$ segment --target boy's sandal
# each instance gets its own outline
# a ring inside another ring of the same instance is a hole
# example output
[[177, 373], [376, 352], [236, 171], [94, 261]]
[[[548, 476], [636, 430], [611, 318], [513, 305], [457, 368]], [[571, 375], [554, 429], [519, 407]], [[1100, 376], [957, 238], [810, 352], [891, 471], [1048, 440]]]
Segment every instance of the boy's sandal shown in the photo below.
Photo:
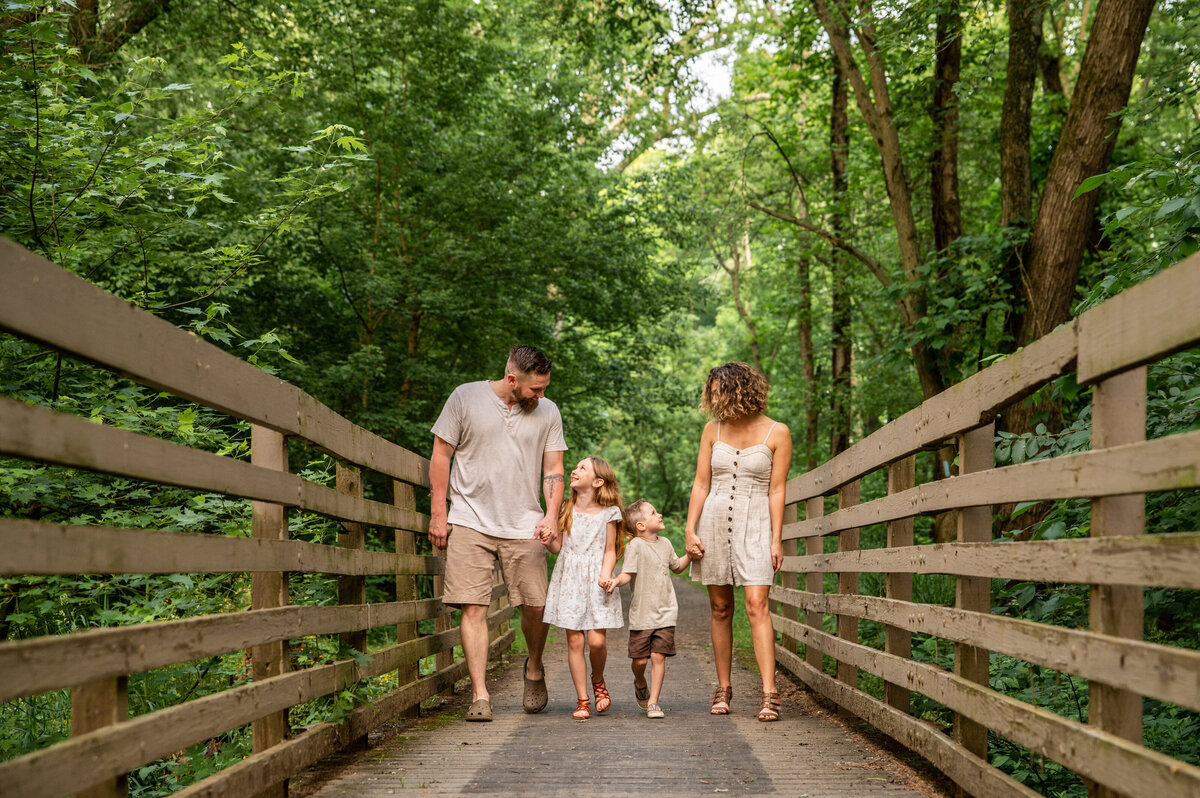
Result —
[[595, 704], [597, 714], [602, 714], [611, 707], [611, 697], [602, 678], [600, 681], [592, 683], [593, 690], [595, 695]]
[[718, 686], [714, 691], [712, 698], [712, 705], [710, 710], [710, 714], [715, 715], [724, 715], [729, 714], [731, 698], [732, 698], [732, 686], [726, 686], [724, 687]]
[[647, 710], [650, 694], [650, 689], [648, 684], [642, 686], [638, 686], [635, 681], [635, 696], [637, 704], [643, 710]]
[[779, 720], [779, 714], [781, 707], [781, 698], [779, 692], [763, 692], [761, 708], [756, 719], [763, 722], [771, 722]]
[[469, 722], [491, 722], [493, 718], [492, 708], [489, 699], [478, 699], [471, 704], [464, 719]]
[[590, 717], [590, 700], [586, 698], [577, 699], [577, 708], [573, 713], [573, 719], [585, 720]]
[[665, 717], [665, 714], [661, 707], [657, 704], [648, 704], [646, 717], [652, 719], [660, 719]]

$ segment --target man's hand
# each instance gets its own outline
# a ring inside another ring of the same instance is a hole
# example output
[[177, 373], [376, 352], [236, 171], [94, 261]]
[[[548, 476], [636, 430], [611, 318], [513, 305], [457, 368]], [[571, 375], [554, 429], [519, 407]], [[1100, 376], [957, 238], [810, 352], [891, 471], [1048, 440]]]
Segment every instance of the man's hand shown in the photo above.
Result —
[[430, 521], [428, 534], [431, 544], [437, 549], [444, 550], [447, 545], [449, 532], [446, 516], [441, 518], [431, 517]]
[[535, 527], [534, 537], [541, 541], [545, 545], [551, 545], [557, 537], [557, 519], [547, 515], [542, 518]]

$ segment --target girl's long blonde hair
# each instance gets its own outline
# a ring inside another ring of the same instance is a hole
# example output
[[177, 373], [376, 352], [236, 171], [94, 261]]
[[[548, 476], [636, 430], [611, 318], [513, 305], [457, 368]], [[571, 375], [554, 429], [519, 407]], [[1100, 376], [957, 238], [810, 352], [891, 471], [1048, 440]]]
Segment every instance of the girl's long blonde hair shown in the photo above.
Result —
[[[584, 459], [590, 460], [596, 477], [604, 482], [595, 492], [596, 502], [603, 507], [616, 506], [620, 510], [621, 498], [617, 479], [611, 464], [600, 458], [592, 456]], [[559, 511], [559, 527], [564, 538], [570, 534], [573, 521], [573, 512], [579, 493], [573, 488]], [[622, 525], [619, 521], [616, 545], [618, 560], [624, 551], [624, 536], [619, 532]]]

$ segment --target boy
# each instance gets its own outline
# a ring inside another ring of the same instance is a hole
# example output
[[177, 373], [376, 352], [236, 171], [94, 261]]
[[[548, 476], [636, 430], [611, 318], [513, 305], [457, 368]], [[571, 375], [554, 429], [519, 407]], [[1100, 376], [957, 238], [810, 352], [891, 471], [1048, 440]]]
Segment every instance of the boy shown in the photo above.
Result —
[[[669, 571], [680, 573], [692, 562], [689, 554], [677, 558], [671, 542], [657, 534], [665, 529], [662, 516], [646, 499], [639, 499], [626, 507], [624, 519], [625, 534], [632, 537], [626, 550], [621, 573], [616, 578], [600, 579], [600, 585], [610, 593], [617, 587], [632, 582], [632, 598], [629, 615], [630, 631], [628, 649], [635, 681], [635, 693], [639, 706], [646, 710], [648, 718], [664, 718], [664, 712], [658, 703], [665, 675], [665, 658], [675, 655], [674, 635], [678, 614], [678, 606]], [[648, 659], [652, 663], [650, 683], [647, 690], [645, 674]]]

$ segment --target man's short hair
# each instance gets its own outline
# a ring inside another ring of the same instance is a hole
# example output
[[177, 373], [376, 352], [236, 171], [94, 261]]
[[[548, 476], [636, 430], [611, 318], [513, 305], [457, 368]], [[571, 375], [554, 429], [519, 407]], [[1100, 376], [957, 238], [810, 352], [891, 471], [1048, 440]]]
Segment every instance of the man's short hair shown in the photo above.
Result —
[[532, 374], [543, 375], [550, 374], [552, 367], [552, 362], [543, 351], [531, 346], [517, 346], [509, 351], [506, 366], [506, 372], [510, 372], [527, 375]]

